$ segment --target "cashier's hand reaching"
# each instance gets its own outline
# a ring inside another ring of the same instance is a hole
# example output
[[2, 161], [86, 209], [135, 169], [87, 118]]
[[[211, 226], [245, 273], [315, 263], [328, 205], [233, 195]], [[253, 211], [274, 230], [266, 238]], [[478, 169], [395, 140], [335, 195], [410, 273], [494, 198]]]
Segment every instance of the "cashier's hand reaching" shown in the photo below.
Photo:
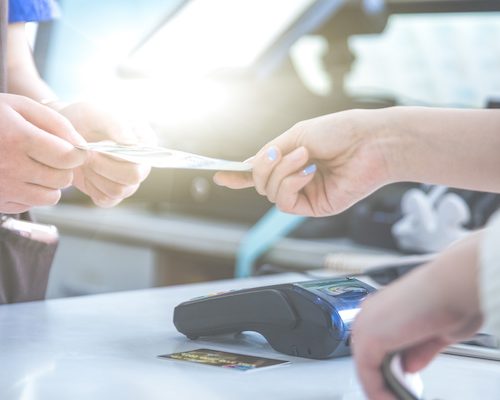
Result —
[[424, 368], [444, 347], [457, 341], [469, 338], [479, 329], [482, 321], [478, 290], [478, 247], [481, 234], [477, 233], [454, 245], [429, 264], [421, 267], [373, 295], [363, 303], [362, 308], [353, 325], [352, 343], [358, 374], [367, 396], [371, 400], [395, 400], [385, 387], [380, 367], [386, 355], [396, 352], [402, 353], [404, 371], [409, 372], [416, 372]]
[[75, 148], [72, 144], [81, 144], [86, 142], [64, 117], [42, 105], [25, 97], [7, 94], [0, 94], [0, 119], [2, 126], [0, 133], [0, 212], [12, 214], [24, 212], [34, 206], [53, 205], [59, 201], [61, 194], [61, 189], [70, 186], [74, 178], [73, 169], [80, 166], [85, 162], [86, 156], [85, 152]]
[[300, 122], [262, 148], [250, 162], [253, 164], [253, 173], [218, 172], [213, 179], [217, 184], [235, 189], [254, 186], [259, 194], [264, 195], [284, 212], [309, 216], [325, 216], [339, 213], [370, 194], [382, 186], [392, 181], [385, 151], [391, 146], [380, 146], [379, 143], [385, 139], [381, 136], [383, 120], [383, 113], [371, 111], [366, 118], [363, 110], [350, 110]]
[[[136, 192], [140, 184], [148, 175], [151, 167], [131, 163], [93, 152], [89, 152], [86, 162], [75, 171], [74, 185], [83, 192], [91, 197], [95, 204], [102, 207], [112, 207]], [[155, 144], [156, 137], [148, 124], [140, 124], [123, 119], [90, 103], [80, 102], [55, 108], [70, 121], [76, 130], [89, 142], [108, 140], [124, 144], [131, 144], [140, 142], [146, 144]]]

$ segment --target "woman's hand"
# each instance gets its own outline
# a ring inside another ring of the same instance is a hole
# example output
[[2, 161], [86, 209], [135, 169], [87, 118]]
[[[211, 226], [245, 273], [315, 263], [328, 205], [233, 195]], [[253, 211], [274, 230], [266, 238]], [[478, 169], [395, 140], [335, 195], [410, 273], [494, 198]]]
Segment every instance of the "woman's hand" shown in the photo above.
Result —
[[219, 172], [214, 177], [215, 183], [235, 189], [255, 186], [260, 194], [265, 195], [283, 211], [310, 216], [324, 216], [339, 213], [384, 185], [393, 182], [409, 181], [450, 186], [473, 190], [500, 192], [500, 183], [496, 171], [500, 170], [500, 136], [498, 132], [500, 125], [500, 110], [469, 110], [414, 107], [393, 107], [379, 110], [349, 110], [301, 122], [268, 144], [250, 161], [253, 165], [253, 174]]
[[300, 122], [262, 148], [250, 161], [254, 165], [252, 174], [220, 172], [215, 175], [214, 180], [217, 184], [236, 189], [254, 186], [259, 193], [266, 196], [284, 212], [312, 216], [325, 216], [339, 213], [384, 185], [393, 181], [390, 163], [393, 138], [384, 134], [384, 110], [350, 110]]

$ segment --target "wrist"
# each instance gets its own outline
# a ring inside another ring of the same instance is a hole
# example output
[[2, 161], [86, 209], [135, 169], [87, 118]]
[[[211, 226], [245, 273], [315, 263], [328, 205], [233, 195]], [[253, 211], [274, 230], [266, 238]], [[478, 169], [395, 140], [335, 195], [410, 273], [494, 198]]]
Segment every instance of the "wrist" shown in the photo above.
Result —
[[425, 181], [422, 171], [422, 165], [426, 165], [428, 157], [432, 157], [432, 147], [428, 143], [426, 132], [421, 129], [421, 118], [419, 118], [420, 112], [417, 107], [392, 107], [384, 109], [377, 110], [378, 116], [377, 142], [380, 146], [380, 150], [385, 160], [390, 182], [416, 182]]
[[405, 172], [408, 168], [407, 152], [412, 146], [408, 143], [412, 135], [405, 135], [400, 128], [401, 122], [399, 116], [399, 111], [400, 107], [393, 107], [374, 110], [354, 110], [360, 114], [353, 116], [359, 124], [358, 129], [361, 139], [365, 138], [366, 147], [371, 154], [377, 154], [378, 159], [384, 166], [385, 175], [384, 180], [387, 183], [393, 183], [408, 180]]

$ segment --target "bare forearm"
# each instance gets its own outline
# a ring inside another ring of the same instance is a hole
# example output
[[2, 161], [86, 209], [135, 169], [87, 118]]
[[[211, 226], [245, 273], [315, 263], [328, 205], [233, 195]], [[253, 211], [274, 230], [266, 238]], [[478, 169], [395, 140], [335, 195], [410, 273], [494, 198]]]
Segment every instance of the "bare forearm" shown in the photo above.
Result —
[[463, 240], [455, 243], [444, 251], [433, 261], [427, 267], [428, 279], [435, 279], [441, 283], [443, 288], [445, 287], [450, 288], [451, 293], [447, 293], [445, 297], [441, 291], [436, 301], [445, 300], [442, 304], [443, 308], [448, 314], [455, 315], [460, 315], [463, 319], [469, 322], [481, 317], [480, 313], [479, 296], [479, 247], [484, 235], [484, 231], [480, 230], [471, 234]]
[[56, 99], [56, 95], [44, 81], [36, 75], [31, 74], [30, 72], [17, 69], [17, 70], [9, 70], [9, 86], [8, 84], [9, 93], [21, 95], [31, 98], [37, 101], [40, 101], [44, 99]]
[[483, 191], [500, 192], [500, 111], [494, 110], [439, 109], [416, 107], [397, 107], [381, 110], [384, 115], [384, 130], [394, 143], [388, 155], [394, 181], [411, 181], [437, 184]]
[[8, 88], [10, 93], [21, 95], [31, 98], [37, 101], [44, 99], [55, 99], [56, 97], [54, 93], [46, 83], [41, 79], [35, 66], [29, 45], [26, 37], [24, 24], [17, 24], [9, 25], [8, 40], [8, 61], [7, 65], [8, 79]]

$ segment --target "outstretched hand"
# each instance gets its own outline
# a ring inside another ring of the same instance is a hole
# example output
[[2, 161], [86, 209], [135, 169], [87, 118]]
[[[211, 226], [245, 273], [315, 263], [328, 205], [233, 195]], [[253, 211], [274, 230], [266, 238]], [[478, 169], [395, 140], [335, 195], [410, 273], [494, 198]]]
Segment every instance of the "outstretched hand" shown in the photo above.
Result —
[[339, 213], [391, 181], [391, 177], [384, 148], [378, 142], [385, 140], [377, 129], [381, 124], [381, 111], [352, 110], [324, 116], [301, 122], [267, 144], [250, 161], [253, 165], [253, 173], [218, 172], [214, 177], [215, 183], [234, 189], [240, 189], [254, 186], [259, 194], [264, 195], [280, 209], [285, 212], [310, 216], [325, 216]]

